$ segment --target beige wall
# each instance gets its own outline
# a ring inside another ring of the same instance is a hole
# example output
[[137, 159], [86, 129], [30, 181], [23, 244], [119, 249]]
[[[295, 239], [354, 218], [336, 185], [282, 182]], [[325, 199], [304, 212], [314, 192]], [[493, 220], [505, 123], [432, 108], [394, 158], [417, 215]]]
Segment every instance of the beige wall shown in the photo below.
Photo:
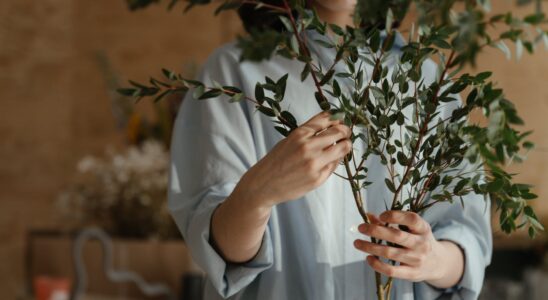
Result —
[[[214, 19], [211, 8], [199, 8], [184, 16], [177, 10], [167, 14], [162, 6], [135, 13], [128, 13], [123, 1], [101, 0], [74, 1], [68, 0], [14, 0], [0, 2], [0, 249], [0, 298], [11, 299], [22, 290], [24, 233], [28, 228], [49, 227], [56, 225], [51, 204], [60, 188], [71, 178], [75, 161], [83, 155], [102, 151], [107, 144], [121, 144], [120, 134], [116, 131], [104, 78], [95, 58], [96, 51], [104, 51], [115, 69], [131, 78], [144, 80], [150, 75], [155, 75], [162, 66], [180, 70], [185, 62], [202, 62], [216, 46], [231, 39], [239, 27], [237, 19], [231, 14]], [[518, 63], [505, 61], [503, 55], [493, 50], [481, 57], [479, 67], [495, 71], [495, 77], [511, 99], [516, 102], [529, 128], [537, 130], [533, 137], [540, 149], [531, 153], [529, 162], [518, 170], [523, 172], [522, 179], [537, 185], [536, 192], [543, 198], [548, 197], [548, 176], [544, 175], [548, 162], [548, 130], [545, 124], [548, 113], [548, 53], [543, 51]], [[548, 216], [548, 205], [539, 203], [538, 207], [544, 216]]]
[[[538, 194], [539, 198], [535, 203], [536, 210], [544, 219], [548, 218], [548, 177], [546, 173], [548, 169], [548, 60], [548, 49], [541, 43], [534, 55], [524, 55], [522, 59], [518, 61], [514, 59], [508, 61], [500, 50], [490, 49], [481, 55], [476, 70], [493, 70], [494, 80], [504, 89], [506, 97], [515, 103], [518, 111], [526, 123], [522, 131], [534, 130], [531, 140], [535, 142], [538, 147], [528, 155], [528, 160], [524, 165], [512, 165], [509, 169], [520, 174], [516, 180], [535, 185], [534, 192]], [[533, 13], [532, 7], [516, 9], [509, 1], [492, 1], [496, 3], [493, 11], [510, 11], [519, 15], [527, 15]]]
[[13, 299], [22, 289], [24, 232], [29, 228], [52, 227], [56, 222], [52, 205], [58, 190], [71, 178], [76, 160], [85, 154], [102, 152], [107, 144], [121, 144], [123, 140], [120, 133], [116, 131], [104, 78], [96, 59], [96, 51], [103, 51], [117, 71], [136, 80], [146, 80], [149, 75], [158, 75], [161, 66], [181, 71], [184, 64], [190, 62], [201, 63], [216, 46], [231, 39], [240, 22], [233, 15], [214, 18], [212, 8], [199, 8], [183, 16], [180, 9], [169, 13], [161, 6], [134, 13], [128, 11], [123, 0], [92, 0], [83, 1], [61, 0], [14, 0], [0, 2], [0, 246], [0, 299]]

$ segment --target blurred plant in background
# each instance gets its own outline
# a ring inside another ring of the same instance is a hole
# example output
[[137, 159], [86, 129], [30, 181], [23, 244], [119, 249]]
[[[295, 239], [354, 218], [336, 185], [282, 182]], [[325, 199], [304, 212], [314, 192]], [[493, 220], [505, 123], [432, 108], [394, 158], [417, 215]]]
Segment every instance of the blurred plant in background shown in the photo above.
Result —
[[[79, 161], [74, 182], [60, 194], [56, 204], [68, 228], [73, 230], [89, 226], [99, 226], [114, 236], [130, 238], [152, 238], [169, 239], [180, 238], [180, 234], [167, 210], [167, 188], [169, 148], [173, 124], [178, 110], [184, 96], [184, 92], [171, 94], [161, 102], [155, 103], [152, 107], [153, 113], [151, 117], [136, 106], [130, 98], [117, 94], [116, 89], [120, 88], [118, 77], [106, 55], [101, 52], [97, 54], [97, 62], [103, 74], [110, 98], [111, 105], [117, 128], [122, 132], [128, 149], [116, 151], [109, 148], [103, 156], [86, 156]], [[195, 67], [192, 63], [185, 67], [185, 73], [192, 77]]]
[[80, 160], [77, 166], [78, 173], [74, 184], [61, 194], [57, 203], [62, 214], [70, 227], [98, 226], [115, 236], [137, 238], [149, 238], [154, 237], [163, 239], [180, 238], [178, 231], [167, 210], [166, 193], [169, 155], [163, 144], [154, 140], [147, 140], [139, 146], [133, 145], [123, 151], [109, 151], [105, 157], [87, 156]]

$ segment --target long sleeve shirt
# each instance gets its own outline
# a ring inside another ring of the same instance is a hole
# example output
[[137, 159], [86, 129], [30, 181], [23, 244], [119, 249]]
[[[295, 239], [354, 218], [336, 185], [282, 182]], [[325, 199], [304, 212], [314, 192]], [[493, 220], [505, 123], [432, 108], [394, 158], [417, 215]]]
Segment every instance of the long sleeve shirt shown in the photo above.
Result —
[[[298, 199], [274, 206], [257, 255], [249, 262], [242, 264], [227, 263], [211, 244], [210, 231], [212, 213], [231, 193], [243, 174], [270, 151], [284, 137], [275, 130], [272, 119], [258, 112], [250, 101], [232, 103], [224, 96], [206, 100], [194, 100], [190, 91], [184, 100], [175, 123], [172, 142], [169, 191], [169, 208], [190, 250], [192, 258], [206, 272], [205, 299], [336, 299], [376, 299], [374, 272], [365, 262], [365, 254], [354, 248], [353, 241], [364, 236], [351, 229], [363, 222], [356, 208], [349, 182], [332, 174], [325, 183]], [[464, 274], [459, 283], [451, 289], [441, 290], [422, 282], [415, 283], [398, 279], [394, 281], [392, 299], [476, 299], [482, 287], [485, 267], [489, 264], [492, 248], [489, 208], [489, 201], [472, 193], [463, 197], [464, 208], [459, 202], [436, 204], [421, 216], [430, 223], [436, 239], [453, 241], [462, 249], [465, 257]], [[240, 62], [240, 52], [235, 43], [229, 43], [217, 49], [207, 61], [198, 79], [211, 87], [215, 82], [239, 87], [246, 95], [254, 95], [255, 84], [266, 76], [275, 80], [288, 73], [287, 88], [281, 108], [291, 111], [299, 125], [321, 111], [314, 97], [315, 86], [311, 78], [301, 83], [302, 63], [277, 56], [262, 62]], [[368, 169], [368, 180], [373, 183], [362, 192], [368, 211], [378, 215], [391, 205], [392, 195], [383, 181], [389, 173], [377, 156], [370, 156], [365, 165]], [[322, 47], [315, 40], [323, 37], [309, 31], [310, 48], [314, 58], [328, 68], [335, 56], [334, 50]], [[425, 83], [436, 81], [437, 65], [432, 61], [427, 59], [421, 68]], [[461, 102], [443, 106], [439, 118], [447, 117]], [[404, 41], [399, 35], [393, 53], [396, 60]], [[363, 152], [365, 146], [358, 140], [354, 145], [356, 153]], [[344, 174], [343, 166], [339, 166], [336, 172]], [[372, 68], [366, 67], [368, 77]], [[470, 168], [465, 161], [463, 168]]]

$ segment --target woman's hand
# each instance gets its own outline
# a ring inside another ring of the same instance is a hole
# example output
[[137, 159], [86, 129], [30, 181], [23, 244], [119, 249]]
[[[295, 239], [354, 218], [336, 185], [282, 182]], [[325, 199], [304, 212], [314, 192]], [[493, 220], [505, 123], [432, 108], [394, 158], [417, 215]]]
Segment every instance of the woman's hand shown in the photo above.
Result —
[[212, 241], [223, 258], [227, 261], [235, 263], [241, 263], [251, 260], [258, 252], [273, 205], [299, 198], [325, 181], [335, 169], [340, 161], [350, 150], [352, 145], [349, 139], [352, 131], [339, 121], [330, 120], [330, 113], [322, 112], [312, 118], [295, 130], [287, 137], [274, 146], [268, 154], [244, 174], [231, 194], [213, 213], [211, 233]]
[[351, 132], [350, 128], [337, 120], [331, 120], [329, 112], [323, 112], [316, 115], [291, 133], [288, 137], [279, 142], [272, 150], [243, 176], [237, 188], [261, 202], [262, 205], [270, 206], [299, 198], [308, 192], [322, 184], [334, 171], [342, 158], [351, 150], [352, 144], [350, 140]]
[[[372, 224], [361, 224], [357, 229], [362, 233], [374, 238], [392, 243], [400, 246], [381, 245], [358, 239], [354, 244], [357, 249], [372, 254], [366, 258], [368, 263], [375, 271], [388, 276], [416, 282], [425, 281], [439, 288], [448, 288], [457, 284], [462, 276], [464, 267], [464, 256], [461, 249], [454, 243], [446, 241], [437, 241], [432, 232], [430, 225], [416, 213], [401, 211], [386, 211], [378, 218], [371, 214], [369, 214]], [[407, 226], [409, 232], [391, 227], [386, 227], [384, 223]], [[379, 257], [395, 261], [400, 264], [394, 265], [381, 261]]]

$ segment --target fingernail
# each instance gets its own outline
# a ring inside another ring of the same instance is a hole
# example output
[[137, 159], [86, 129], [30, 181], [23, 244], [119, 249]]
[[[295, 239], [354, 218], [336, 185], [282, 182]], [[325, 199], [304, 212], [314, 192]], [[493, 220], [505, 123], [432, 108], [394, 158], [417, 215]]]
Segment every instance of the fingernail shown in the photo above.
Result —
[[383, 221], [387, 221], [388, 218], [387, 213], [382, 213], [379, 217], [380, 220]]
[[359, 232], [362, 233], [367, 230], [367, 229], [369, 225], [370, 224], [364, 223], [362, 224], [360, 224], [358, 228]]

